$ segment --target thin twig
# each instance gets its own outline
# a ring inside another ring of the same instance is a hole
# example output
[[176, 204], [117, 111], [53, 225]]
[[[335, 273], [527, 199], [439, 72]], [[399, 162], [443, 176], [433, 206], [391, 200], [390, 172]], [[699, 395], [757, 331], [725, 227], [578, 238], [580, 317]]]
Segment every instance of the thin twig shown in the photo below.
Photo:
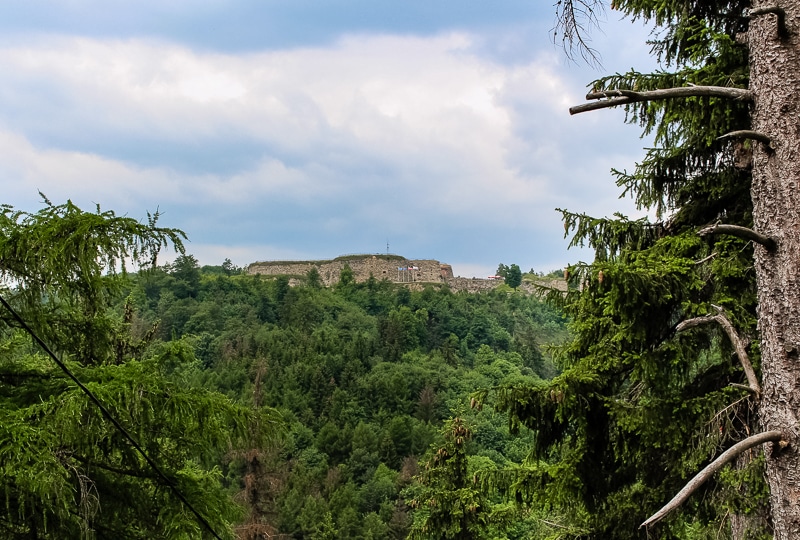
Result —
[[693, 263], [696, 265], [700, 265], [713, 259], [718, 256], [718, 252], [712, 252], [711, 254], [704, 258], [696, 261]]

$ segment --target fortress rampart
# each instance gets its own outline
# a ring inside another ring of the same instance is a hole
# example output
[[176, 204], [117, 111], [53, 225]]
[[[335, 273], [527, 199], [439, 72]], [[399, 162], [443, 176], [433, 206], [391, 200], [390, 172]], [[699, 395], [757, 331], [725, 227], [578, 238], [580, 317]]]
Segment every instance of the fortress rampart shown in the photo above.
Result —
[[[421, 288], [426, 284], [446, 284], [452, 289], [458, 291], [478, 292], [491, 290], [502, 284], [504, 280], [455, 277], [451, 266], [432, 259], [411, 260], [397, 255], [355, 255], [339, 257], [332, 260], [308, 261], [269, 261], [252, 263], [247, 268], [247, 274], [275, 275], [286, 275], [292, 277], [301, 277], [306, 275], [312, 268], [316, 268], [324, 285], [331, 286], [339, 282], [342, 270], [349, 265], [357, 282], [365, 282], [371, 275], [380, 280], [386, 279], [396, 283], [407, 283], [413, 288]], [[543, 280], [539, 283], [523, 282], [520, 288], [530, 293], [538, 293], [537, 285], [567, 291], [567, 283], [560, 280]]]
[[420, 282], [429, 283], [445, 283], [448, 279], [453, 278], [452, 267], [435, 260], [411, 260], [395, 255], [366, 255], [362, 256], [347, 256], [331, 260], [317, 261], [273, 261], [252, 263], [247, 269], [248, 274], [304, 276], [311, 268], [316, 267], [325, 286], [330, 286], [338, 282], [345, 265], [349, 265], [357, 282], [364, 282], [372, 275], [379, 280], [386, 279], [393, 282], [404, 283]]

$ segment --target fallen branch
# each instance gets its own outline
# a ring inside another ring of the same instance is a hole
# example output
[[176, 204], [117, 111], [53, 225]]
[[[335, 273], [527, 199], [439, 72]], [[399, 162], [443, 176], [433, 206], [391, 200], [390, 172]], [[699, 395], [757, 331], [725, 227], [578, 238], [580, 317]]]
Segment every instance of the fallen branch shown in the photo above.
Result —
[[773, 442], [784, 441], [783, 433], [779, 431], [768, 431], [751, 436], [739, 442], [724, 452], [708, 465], [686, 484], [676, 496], [657, 512], [641, 524], [640, 528], [649, 527], [662, 519], [685, 502], [691, 494], [695, 491], [709, 478], [726, 464], [742, 453], [751, 448], [767, 442]]
[[714, 234], [726, 234], [750, 240], [762, 245], [769, 251], [774, 251], [777, 246], [774, 240], [751, 229], [741, 226], [725, 224], [715, 224], [703, 228], [698, 231], [698, 235], [703, 236]]
[[789, 34], [786, 24], [785, 19], [786, 18], [784, 9], [778, 6], [763, 6], [765, 7], [754, 8], [749, 10], [748, 15], [749, 19], [753, 17], [768, 14], [775, 14], [777, 17], [777, 27], [778, 33], [781, 38], [786, 38]]
[[710, 97], [719, 97], [737, 100], [752, 100], [752, 93], [748, 90], [739, 88], [712, 86], [688, 86], [640, 92], [620, 89], [588, 93], [586, 97], [587, 100], [602, 100], [572, 107], [569, 110], [571, 115], [589, 111], [637, 102], [676, 98], [709, 96]]
[[764, 143], [770, 150], [774, 150], [775, 148], [774, 144], [770, 137], [760, 132], [752, 130], [739, 130], [727, 133], [717, 138], [718, 140], [722, 140], [730, 138], [749, 139], [755, 140]]
[[690, 328], [711, 322], [717, 322], [723, 329], [728, 336], [733, 345], [748, 381], [749, 390], [757, 396], [761, 394], [761, 388], [751, 362], [747, 353], [744, 341], [734, 327], [721, 307], [712, 305], [717, 310], [716, 314], [699, 317], [686, 320], [677, 325], [676, 332], [680, 332]]

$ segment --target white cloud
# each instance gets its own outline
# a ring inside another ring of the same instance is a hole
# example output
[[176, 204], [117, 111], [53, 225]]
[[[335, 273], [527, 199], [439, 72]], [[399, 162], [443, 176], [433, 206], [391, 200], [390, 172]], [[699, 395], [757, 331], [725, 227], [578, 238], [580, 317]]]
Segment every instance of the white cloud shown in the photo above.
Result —
[[[558, 219], [551, 208], [581, 200], [602, 213], [617, 207], [606, 173], [609, 147], [619, 146], [618, 141], [608, 141], [600, 119], [569, 119], [567, 106], [581, 102], [582, 87], [573, 87], [554, 56], [546, 53], [523, 65], [504, 65], [474, 53], [476, 37], [462, 32], [430, 37], [360, 35], [343, 38], [333, 46], [237, 54], [202, 53], [174, 43], [141, 39], [107, 40], [61, 36], [0, 48], [0, 70], [5, 78], [0, 94], [0, 181], [16, 183], [12, 194], [40, 189], [53, 199], [80, 196], [125, 208], [168, 204], [212, 213], [215, 207], [238, 208], [249, 223], [279, 212], [314, 210], [304, 218], [331, 235], [344, 235], [356, 228], [392, 231], [420, 239], [462, 226], [503, 227], [514, 221], [518, 230], [558, 235]], [[587, 145], [576, 163], [574, 146], [597, 140], [598, 149]], [[625, 147], [614, 149], [621, 160], [630, 163]], [[607, 180], [585, 188], [601, 174]], [[215, 221], [214, 214], [202, 215], [203, 222]], [[410, 215], [418, 226], [407, 226]], [[222, 251], [208, 246], [209, 254]]]
[[37, 148], [21, 135], [7, 131], [0, 131], [0, 179], [3, 183], [6, 196], [25, 198], [39, 190], [55, 200], [71, 197], [87, 199], [94, 196], [117, 203], [124, 201], [129, 197], [145, 197], [148, 193], [157, 192], [165, 199], [176, 199], [179, 195], [178, 178], [164, 171], [140, 171], [119, 162], [96, 155], [66, 150]]

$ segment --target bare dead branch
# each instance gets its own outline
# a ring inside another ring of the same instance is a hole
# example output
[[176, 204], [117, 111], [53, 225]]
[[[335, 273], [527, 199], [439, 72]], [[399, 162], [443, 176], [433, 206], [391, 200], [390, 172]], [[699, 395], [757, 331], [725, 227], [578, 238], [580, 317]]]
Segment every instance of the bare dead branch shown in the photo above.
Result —
[[698, 231], [698, 235], [703, 236], [714, 234], [726, 234], [750, 240], [763, 246], [769, 251], [774, 251], [777, 246], [774, 240], [751, 229], [741, 226], [725, 224], [715, 224], [703, 228]]
[[750, 18], [767, 14], [775, 14], [777, 17], [777, 27], [778, 35], [782, 38], [787, 38], [789, 34], [785, 20], [786, 18], [784, 9], [776, 5], [750, 9], [747, 16]]
[[694, 262], [695, 265], [700, 265], [713, 259], [717, 257], [718, 253], [713, 251], [710, 255]]
[[716, 320], [723, 328], [733, 345], [747, 378], [751, 390], [758, 396], [761, 392], [760, 384], [747, 354], [744, 341], [739, 334], [721, 307], [717, 306], [712, 306], [719, 311], [716, 316]]
[[748, 391], [748, 392], [755, 393], [754, 389], [747, 385], [736, 383], [729, 383], [730, 388], [731, 387], [736, 388]]
[[749, 139], [756, 140], [765, 144], [770, 150], [774, 150], [775, 148], [774, 144], [770, 137], [760, 132], [752, 130], [739, 130], [737, 131], [729, 132], [717, 138], [718, 140], [722, 140], [730, 138]]
[[752, 100], [752, 94], [749, 90], [738, 88], [714, 86], [688, 86], [684, 87], [671, 88], [640, 92], [618, 89], [599, 92], [592, 92], [586, 95], [586, 100], [601, 100], [572, 107], [569, 110], [572, 115], [593, 110], [617, 106], [637, 102], [690, 97], [718, 97], [736, 100]]
[[707, 316], [698, 317], [690, 319], [685, 320], [678, 324], [676, 328], [676, 332], [682, 332], [688, 329], [715, 321], [716, 319], [716, 315], [705, 315]]
[[742, 453], [751, 448], [767, 442], [783, 442], [785, 438], [781, 431], [768, 431], [751, 436], [739, 442], [724, 452], [701, 471], [685, 485], [677, 495], [663, 507], [641, 524], [640, 528], [649, 527], [659, 521], [686, 501], [692, 493], [698, 489], [703, 483], [726, 464]]
[[699, 317], [686, 320], [677, 325], [676, 331], [681, 332], [690, 328], [711, 322], [717, 322], [724, 330], [734, 347], [737, 356], [748, 380], [749, 389], [758, 397], [761, 392], [761, 388], [749, 357], [746, 351], [746, 345], [744, 341], [736, 330], [723, 310], [720, 306], [712, 305], [717, 310], [716, 314]]

